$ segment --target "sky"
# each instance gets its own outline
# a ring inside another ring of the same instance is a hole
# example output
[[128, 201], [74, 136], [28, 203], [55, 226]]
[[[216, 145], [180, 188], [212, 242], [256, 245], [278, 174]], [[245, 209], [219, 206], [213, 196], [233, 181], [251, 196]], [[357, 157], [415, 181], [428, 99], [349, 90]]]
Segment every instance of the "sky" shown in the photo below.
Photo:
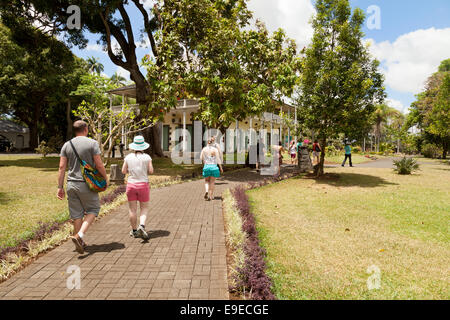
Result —
[[[415, 95], [422, 91], [426, 80], [438, 67], [442, 60], [450, 58], [450, 0], [350, 0], [351, 6], [361, 8], [366, 14], [366, 20], [363, 30], [365, 34], [364, 41], [370, 43], [369, 49], [372, 55], [381, 62], [380, 71], [384, 74], [386, 90], [388, 96], [386, 102], [391, 106], [406, 113], [410, 105], [415, 99]], [[311, 39], [313, 32], [309, 22], [315, 12], [313, 0], [250, 0], [247, 5], [254, 12], [254, 17], [264, 21], [270, 32], [282, 27], [286, 32], [287, 36], [295, 40], [300, 49], [308, 45]], [[129, 80], [129, 73], [111, 62], [108, 56], [96, 42], [98, 35], [88, 35], [90, 41], [88, 47], [82, 50], [73, 47], [72, 51], [78, 56], [84, 58], [91, 56], [98, 57], [105, 67], [104, 73], [109, 76], [117, 72]], [[131, 20], [135, 22], [135, 41], [139, 42], [138, 30], [143, 27], [139, 24], [140, 15], [135, 8], [129, 5], [128, 9]], [[137, 53], [139, 59], [149, 52], [148, 44], [140, 44]], [[152, 0], [140, 0], [149, 8], [152, 4]]]

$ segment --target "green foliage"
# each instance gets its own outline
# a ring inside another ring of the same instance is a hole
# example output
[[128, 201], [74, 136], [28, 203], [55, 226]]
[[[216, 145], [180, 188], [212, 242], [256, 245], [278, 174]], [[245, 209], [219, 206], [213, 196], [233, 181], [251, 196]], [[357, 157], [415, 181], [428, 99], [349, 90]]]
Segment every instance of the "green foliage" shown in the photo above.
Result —
[[87, 72], [81, 59], [77, 59], [66, 46], [55, 38], [49, 37], [22, 19], [2, 14], [2, 23], [0, 23], [0, 73], [0, 112], [11, 116], [27, 125], [30, 129], [30, 147], [33, 149], [37, 147], [37, 137], [40, 130], [40, 136], [49, 137], [65, 129], [65, 110], [69, 93], [77, 87], [81, 74]]
[[352, 147], [352, 152], [355, 153], [360, 153], [362, 149], [360, 146], [354, 146], [356, 147]]
[[416, 96], [417, 100], [411, 104], [410, 111], [407, 123], [409, 128], [414, 126], [421, 129], [421, 138], [429, 143], [441, 146], [444, 159], [450, 147], [450, 72], [448, 67], [450, 59], [447, 59], [440, 64], [439, 71], [430, 76], [426, 82], [425, 91], [420, 93]]
[[[189, 0], [157, 2], [162, 25], [166, 27], [155, 35], [156, 44], [159, 50], [157, 59], [146, 58], [143, 62], [146, 68], [151, 90], [155, 94], [151, 109], [160, 110], [176, 104], [176, 98], [195, 98], [200, 100], [200, 108], [194, 118], [202, 121], [210, 127], [225, 129], [236, 119], [243, 119], [250, 115], [258, 115], [264, 111], [273, 110], [276, 105], [273, 100], [281, 101], [283, 97], [290, 96], [297, 79], [300, 63], [296, 55], [296, 47], [295, 42], [287, 38], [281, 29], [270, 35], [262, 22], [256, 22], [256, 29], [244, 28], [249, 26], [251, 15], [244, 0], [232, 1], [217, 1], [201, 0], [193, 2]], [[174, 16], [172, 12], [179, 12], [179, 16]]]
[[[364, 15], [361, 9], [355, 9], [352, 14], [350, 5], [348, 0], [317, 0], [316, 5], [317, 13], [312, 22], [314, 33], [311, 45], [303, 51], [306, 56], [303, 61], [297, 103], [299, 107], [299, 114], [307, 126], [318, 134], [322, 145], [326, 145], [326, 139], [336, 137], [339, 133], [343, 133], [347, 136], [359, 136], [368, 130], [372, 113], [375, 109], [375, 104], [383, 102], [384, 96], [383, 77], [378, 71], [379, 62], [371, 58], [368, 48], [364, 46], [362, 40], [363, 36], [362, 27], [364, 19]], [[323, 156], [321, 160], [319, 174], [323, 173]]]
[[427, 143], [427, 144], [422, 145], [421, 152], [424, 157], [433, 159], [437, 158], [441, 155], [442, 151], [442, 149], [438, 146], [434, 144]]
[[49, 153], [54, 152], [54, 148], [53, 150], [50, 146], [49, 147], [45, 141], [41, 141], [41, 142], [37, 148], [35, 148], [35, 151], [40, 154], [44, 156], [42, 157], [46, 157]]
[[415, 171], [420, 170], [418, 164], [416, 160], [412, 158], [403, 157], [401, 160], [395, 160], [393, 161], [394, 165], [395, 166], [394, 171], [402, 175], [408, 175]]

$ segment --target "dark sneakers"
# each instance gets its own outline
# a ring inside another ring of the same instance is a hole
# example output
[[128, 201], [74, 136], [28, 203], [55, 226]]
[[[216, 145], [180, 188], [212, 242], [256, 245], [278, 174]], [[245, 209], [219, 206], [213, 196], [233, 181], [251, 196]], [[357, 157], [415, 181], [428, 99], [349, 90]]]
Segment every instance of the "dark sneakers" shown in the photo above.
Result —
[[145, 240], [147, 240], [149, 239], [149, 235], [148, 234], [143, 226], [139, 226], [137, 230], [135, 231], [131, 230], [130, 232], [130, 236], [136, 238], [141, 238]]
[[85, 245], [82, 239], [78, 239], [77, 237], [72, 236], [71, 239], [72, 241], [75, 245], [76, 250], [79, 254], [83, 254], [84, 253], [84, 249]]
[[141, 225], [140, 225], [137, 230], [138, 236], [139, 237], [145, 240], [147, 240], [149, 237], [146, 231], [145, 232], [145, 228]]
[[137, 230], [135, 231], [131, 230], [129, 235], [132, 237], [136, 238], [140, 238], [139, 237]]

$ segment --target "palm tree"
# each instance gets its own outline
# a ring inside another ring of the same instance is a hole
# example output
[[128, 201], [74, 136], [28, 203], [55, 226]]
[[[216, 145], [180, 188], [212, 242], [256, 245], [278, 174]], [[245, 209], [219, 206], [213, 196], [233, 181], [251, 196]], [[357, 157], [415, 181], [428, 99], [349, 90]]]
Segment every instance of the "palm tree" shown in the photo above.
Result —
[[102, 63], [100, 63], [99, 59], [92, 56], [93, 57], [88, 57], [87, 61], [89, 70], [89, 72], [95, 72], [99, 75], [104, 71], [104, 67]]
[[121, 85], [123, 85], [126, 80], [126, 79], [117, 72], [115, 72], [110, 78], [113, 83], [114, 84], [118, 86]]
[[397, 110], [385, 104], [378, 104], [374, 113], [375, 132], [377, 153], [379, 151], [381, 134], [382, 130], [382, 125], [383, 123], [387, 123], [388, 118], [398, 115], [400, 112]]

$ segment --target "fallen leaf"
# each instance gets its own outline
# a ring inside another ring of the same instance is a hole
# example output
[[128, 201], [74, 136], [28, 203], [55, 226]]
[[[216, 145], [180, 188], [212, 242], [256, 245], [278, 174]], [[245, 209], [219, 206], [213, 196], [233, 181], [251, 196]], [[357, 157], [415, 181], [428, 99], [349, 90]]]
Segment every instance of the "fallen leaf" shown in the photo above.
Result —
[[384, 252], [386, 250], [384, 249], [380, 249], [379, 252]]

